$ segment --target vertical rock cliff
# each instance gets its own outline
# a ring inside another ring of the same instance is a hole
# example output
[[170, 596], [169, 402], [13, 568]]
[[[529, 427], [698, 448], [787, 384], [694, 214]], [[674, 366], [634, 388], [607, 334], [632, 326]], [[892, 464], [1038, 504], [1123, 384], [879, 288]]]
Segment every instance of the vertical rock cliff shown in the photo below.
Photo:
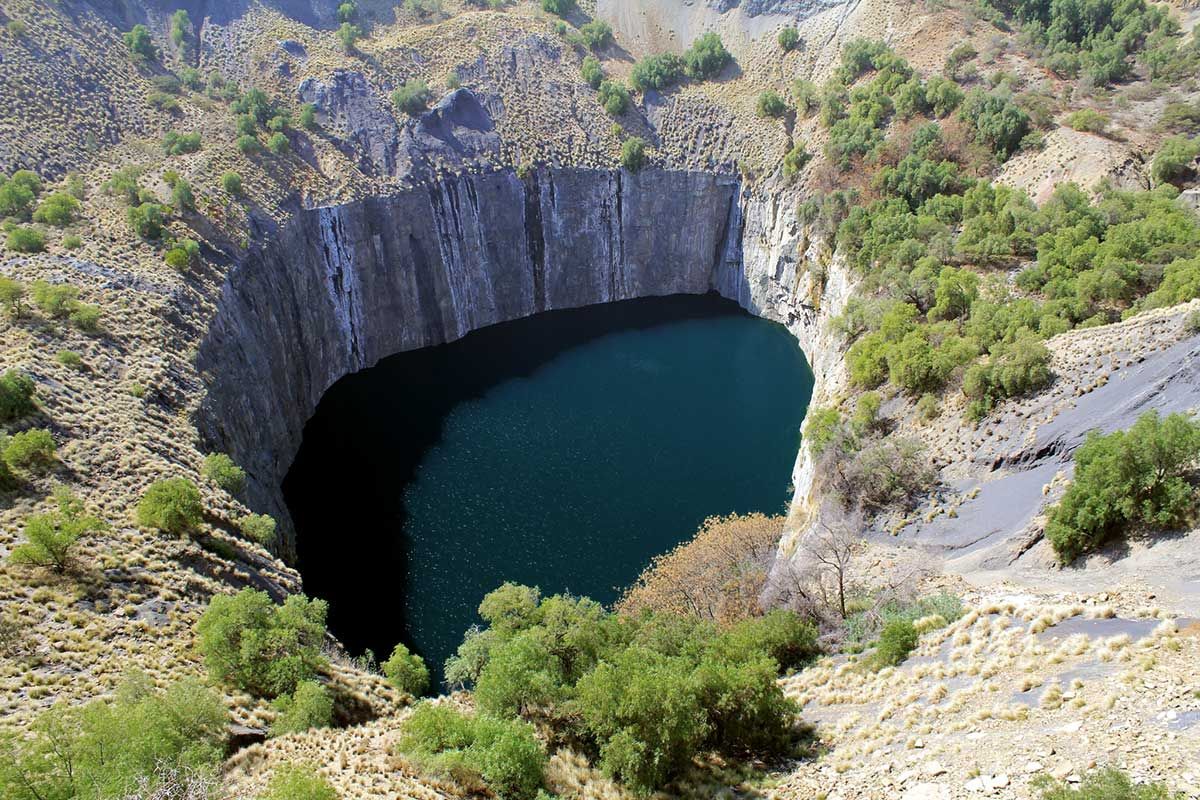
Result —
[[[454, 177], [403, 193], [303, 211], [230, 273], [198, 362], [209, 383], [198, 421], [202, 434], [248, 469], [250, 505], [275, 515], [291, 530], [278, 488], [299, 446], [304, 425], [327, 388], [344, 375], [368, 367], [387, 355], [450, 341], [485, 326], [541, 312], [640, 297], [717, 291], [753, 312], [789, 326], [815, 365], [818, 400], [840, 360], [826, 357], [821, 322], [830, 311], [808, 305], [813, 278], [796, 257], [798, 235], [792, 198], [745, 192], [735, 176], [688, 172], [646, 171], [638, 174], [598, 170], [541, 170], [521, 180], [512, 172]], [[801, 458], [796, 471], [798, 499], [809, 489]]]

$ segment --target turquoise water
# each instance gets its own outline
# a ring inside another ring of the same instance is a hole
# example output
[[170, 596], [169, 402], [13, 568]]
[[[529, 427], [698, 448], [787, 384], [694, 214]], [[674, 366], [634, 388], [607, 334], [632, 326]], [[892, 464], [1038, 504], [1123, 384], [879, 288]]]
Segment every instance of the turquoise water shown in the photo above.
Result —
[[331, 601], [330, 629], [354, 652], [370, 647], [382, 660], [399, 639], [422, 654], [436, 671], [477, 618], [475, 610], [484, 594], [507, 580], [540, 586], [544, 593], [568, 591], [611, 603], [652, 558], [692, 535], [706, 515], [784, 511], [801, 424], [813, 381], [795, 340], [780, 326], [754, 318], [720, 298], [679, 296], [614, 304], [543, 315], [478, 331], [450, 345], [394, 356], [333, 386], [306, 428], [303, 445], [283, 488], [297, 527], [299, 558], [307, 592]]

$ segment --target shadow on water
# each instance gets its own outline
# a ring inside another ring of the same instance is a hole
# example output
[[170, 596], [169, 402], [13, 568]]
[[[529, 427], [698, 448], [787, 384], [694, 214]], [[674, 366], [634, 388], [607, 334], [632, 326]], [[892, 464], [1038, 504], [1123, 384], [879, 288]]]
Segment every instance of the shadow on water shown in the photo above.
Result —
[[[574, 492], [575, 475], [537, 487], [541, 474], [527, 463], [542, 458], [541, 442], [519, 442], [512, 454], [502, 452], [523, 432], [548, 424], [545, 441], [560, 447], [559, 429], [578, 427], [579, 417], [593, 419], [598, 394], [609, 386], [582, 367], [577, 380], [538, 389], [557, 395], [544, 408], [528, 402], [533, 418], [501, 414], [467, 436], [446, 444], [446, 423], [460, 413], [472, 413], [511, 382], [526, 379], [584, 347], [614, 337], [682, 325], [728, 324], [734, 319], [774, 329], [794, 352], [799, 376], [779, 384], [792, 395], [795, 412], [785, 446], [794, 460], [795, 433], [811, 390], [811, 376], [794, 342], [781, 327], [750, 318], [732, 302], [713, 295], [645, 299], [544, 314], [479, 330], [454, 343], [392, 356], [370, 369], [343, 378], [328, 391], [305, 429], [303, 443], [282, 487], [296, 527], [299, 564], [307, 592], [330, 602], [330, 628], [353, 653], [370, 648], [381, 661], [401, 639], [426, 657], [435, 676], [465, 628], [472, 623], [479, 598], [503, 577], [538, 583], [549, 592], [576, 587], [555, 582], [572, 576], [547, 555], [547, 575], [528, 568], [543, 556], [528, 551], [555, 538], [568, 550], [593, 533], [584, 514], [573, 516], [571, 499], [559, 497], [563, 486]], [[443, 445], [468, 462], [486, 450], [486, 476], [503, 482], [511, 467], [515, 508], [492, 508], [495, 495], [472, 495], [470, 472], [431, 488], [423, 463]], [[776, 512], [786, 499], [786, 470], [776, 478], [768, 508], [757, 498], [714, 498], [723, 505], [701, 509], [703, 515], [754, 510]], [[600, 586], [604, 589], [630, 583], [646, 562], [642, 553], [625, 566]], [[564, 455], [567, 473], [609, 444], [604, 438], [581, 445], [583, 452]], [[623, 451], [618, 443], [606, 457], [600, 480], [618, 481]], [[685, 530], [672, 531], [650, 553], [666, 551], [695, 528], [689, 519]], [[412, 519], [412, 491], [423, 489], [423, 519], [438, 518], [431, 530], [425, 521]], [[413, 580], [418, 568], [443, 573], [437, 586]], [[521, 529], [542, 524], [549, 528], [539, 539], [525, 539]], [[578, 393], [586, 394], [583, 412], [571, 407]], [[526, 569], [509, 572], [507, 561], [521, 561]], [[459, 590], [464, 597], [429, 597]], [[576, 481], [589, 481], [586, 463]], [[447, 631], [428, 630], [440, 623], [451, 626]], [[442, 516], [465, 522], [440, 524]], [[623, 495], [618, 483], [606, 493]], [[566, 524], [576, 524], [585, 530], [563, 530]], [[593, 583], [584, 593], [601, 594]], [[415, 534], [409, 524], [424, 526]]]

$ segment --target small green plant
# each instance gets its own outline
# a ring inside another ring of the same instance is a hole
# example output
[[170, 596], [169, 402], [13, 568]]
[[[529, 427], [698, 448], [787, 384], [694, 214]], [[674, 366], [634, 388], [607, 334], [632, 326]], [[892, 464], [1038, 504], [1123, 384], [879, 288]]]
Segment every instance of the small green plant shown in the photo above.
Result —
[[195, 197], [192, 189], [189, 183], [185, 180], [181, 178], [176, 181], [172, 187], [172, 204], [177, 212], [191, 211], [195, 211]]
[[769, 90], [761, 93], [756, 103], [756, 114], [761, 118], [770, 118], [777, 119], [783, 117], [787, 112], [787, 105], [781, 96], [773, 91]]
[[282, 155], [289, 151], [290, 147], [290, 142], [286, 134], [280, 132], [276, 132], [268, 139], [267, 144], [268, 149], [275, 155]]
[[3, 448], [3, 458], [11, 466], [33, 473], [42, 473], [52, 467], [56, 460], [56, 446], [49, 430], [36, 428], [17, 433], [9, 437]]
[[269, 783], [266, 793], [257, 800], [339, 800], [336, 790], [314, 767], [308, 766], [286, 765], [275, 770]]
[[182, 271], [186, 270], [199, 262], [200, 252], [199, 245], [196, 241], [189, 239], [182, 239], [164, 253], [164, 262], [173, 268]]
[[418, 655], [411, 653], [403, 643], [397, 643], [390, 656], [381, 666], [383, 673], [390, 683], [398, 689], [414, 696], [421, 696], [429, 687], [429, 672], [423, 660]]
[[869, 660], [870, 666], [875, 669], [880, 669], [887, 666], [895, 666], [903, 662], [917, 645], [919, 638], [918, 633], [911, 621], [904, 619], [893, 619], [884, 625], [874, 652]]
[[580, 35], [589, 49], [600, 50], [613, 42], [613, 32], [611, 26], [603, 20], [594, 19], [580, 27]]
[[27, 293], [26, 286], [19, 281], [0, 275], [0, 302], [13, 318], [21, 318], [24, 314], [24, 300]]
[[403, 726], [398, 750], [411, 756], [427, 771], [450, 778], [468, 790], [481, 785], [502, 800], [533, 800], [543, 784], [546, 756], [531, 724], [518, 720], [502, 719], [485, 715], [467, 716], [448, 706], [424, 702], [417, 707]]
[[333, 699], [323, 685], [315, 681], [307, 680], [299, 683], [291, 695], [282, 695], [276, 699], [273, 705], [278, 714], [270, 729], [272, 736], [301, 732], [314, 728], [324, 728], [332, 725], [333, 713]]
[[411, 79], [403, 83], [392, 94], [393, 103], [399, 111], [409, 115], [416, 115], [425, 111], [432, 96], [427, 84], [422, 79]]
[[199, 489], [190, 480], [181, 477], [159, 480], [149, 486], [137, 507], [136, 516], [139, 525], [178, 535], [184, 534], [199, 524], [204, 516]]
[[202, 470], [203, 475], [224, 490], [234, 495], [238, 494], [244, 489], [246, 476], [244, 470], [237, 465], [229, 456], [223, 453], [210, 453], [205, 457]]
[[33, 213], [33, 221], [60, 227], [64, 227], [75, 220], [80, 208], [80, 203], [75, 197], [66, 192], [54, 192], [44, 198]]
[[272, 516], [264, 514], [247, 514], [237, 520], [237, 525], [244, 536], [265, 547], [269, 547], [275, 541], [277, 524]]
[[73, 234], [68, 234], [63, 237], [62, 244], [65, 249], [74, 250], [83, 246], [83, 240], [79, 235]]
[[84, 367], [81, 356], [73, 351], [65, 350], [60, 350], [56, 355], [56, 361], [63, 366], [75, 370], [80, 370]]
[[[298, 118], [298, 122], [301, 128], [311, 131], [317, 129], [316, 114], [316, 107], [311, 103], [305, 103], [301, 105]], [[240, 192], [229, 192], [232, 194], [236, 194]]]
[[84, 504], [65, 487], [56, 487], [54, 495], [58, 510], [49, 513], [33, 515], [26, 521], [24, 530], [26, 542], [14, 548], [10, 556], [11, 563], [48, 569], [58, 573], [64, 573], [72, 563], [72, 552], [82, 538], [107, 529], [102, 520], [85, 512]]
[[127, 221], [136, 234], [143, 239], [150, 240], [156, 240], [161, 237], [166, 219], [166, 207], [156, 202], [148, 201], [135, 206], [131, 206], [127, 211]]
[[101, 310], [98, 305], [76, 302], [71, 305], [68, 320], [80, 330], [86, 333], [93, 334], [100, 332]]
[[1116, 768], [1110, 766], [1092, 772], [1084, 777], [1076, 786], [1064, 780], [1057, 780], [1044, 773], [1031, 782], [1031, 786], [1040, 792], [1040, 800], [1184, 800], [1185, 794], [1171, 792], [1164, 783], [1135, 784], [1127, 774]]
[[40, 230], [30, 227], [18, 226], [9, 231], [6, 240], [7, 249], [22, 253], [33, 253], [42, 252], [45, 248], [45, 235]]
[[641, 170], [645, 163], [645, 141], [638, 137], [631, 137], [622, 143], [621, 152], [621, 163], [624, 168], [629, 171], [635, 173]]
[[1108, 128], [1109, 120], [1107, 116], [1092, 108], [1086, 108], [1074, 112], [1068, 116], [1066, 121], [1068, 126], [1077, 131], [1094, 133], [1100, 135], [1104, 134]]
[[222, 176], [221, 182], [223, 190], [230, 195], [236, 197], [241, 195], [243, 190], [243, 185], [241, 175], [234, 171], [227, 171]]
[[590, 55], [584, 58], [581, 67], [581, 73], [584, 80], [594, 89], [599, 89], [605, 77], [603, 69], [599, 60], [593, 56]]
[[164, 137], [162, 144], [165, 155], [179, 155], [198, 151], [201, 146], [201, 133], [195, 132], [181, 134], [175, 131], [169, 131]]
[[575, 0], [541, 0], [541, 7], [543, 11], [560, 16], [564, 16], [576, 7]]
[[804, 142], [798, 142], [794, 146], [785, 156], [783, 163], [783, 174], [785, 178], [790, 178], [799, 173], [812, 158]]
[[130, 54], [138, 61], [154, 61], [157, 57], [157, 52], [146, 26], [138, 23], [130, 31], [123, 34], [123, 39]]
[[250, 156], [255, 155], [261, 152], [261, 146], [257, 138], [253, 135], [247, 134], [243, 134], [236, 139], [236, 148], [244, 155]]
[[350, 53], [354, 52], [357, 40], [362, 36], [362, 30], [358, 26], [348, 22], [343, 22], [339, 27], [336, 33], [339, 42], [346, 53]]
[[0, 377], [0, 422], [10, 422], [24, 417], [32, 413], [37, 409], [34, 400], [34, 382], [29, 376], [14, 369], [8, 369]]
[[800, 43], [800, 35], [798, 29], [794, 27], [785, 27], [780, 32], [777, 39], [780, 47], [784, 52], [789, 52], [796, 49]]
[[39, 280], [32, 284], [32, 299], [35, 306], [44, 314], [55, 319], [60, 319], [68, 317], [77, 300], [79, 293], [78, 287], [68, 284], [51, 284], [45, 281]]
[[716, 76], [734, 59], [724, 46], [720, 36], [714, 32], [709, 32], [698, 37], [684, 54], [682, 58], [686, 74], [694, 80], [706, 80]]
[[603, 80], [599, 86], [598, 95], [599, 101], [609, 115], [615, 117], [619, 116], [626, 111], [630, 103], [630, 95], [626, 88], [618, 81], [610, 80]]
[[213, 598], [196, 626], [200, 647], [210, 674], [214, 680], [261, 697], [271, 698], [293, 692], [301, 682], [311, 680], [326, 663], [320, 652], [325, 636], [326, 603], [320, 600], [310, 600], [302, 595], [289, 595], [282, 605], [276, 605], [265, 592], [246, 588], [234, 595], [218, 595]]

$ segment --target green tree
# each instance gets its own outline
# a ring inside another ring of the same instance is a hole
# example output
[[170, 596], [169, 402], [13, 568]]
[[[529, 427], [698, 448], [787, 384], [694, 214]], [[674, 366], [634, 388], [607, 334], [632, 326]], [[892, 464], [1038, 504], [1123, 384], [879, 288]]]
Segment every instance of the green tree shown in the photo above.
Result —
[[580, 35], [587, 46], [593, 50], [599, 50], [613, 42], [613, 32], [611, 26], [603, 20], [594, 19], [580, 27]]
[[647, 56], [636, 63], [631, 71], [630, 82], [633, 88], [641, 93], [651, 89], [660, 90], [668, 87], [680, 81], [684, 74], [684, 62], [678, 56], [669, 53]]
[[175, 131], [169, 131], [165, 134], [162, 145], [166, 155], [179, 155], [198, 151], [201, 146], [201, 134], [197, 132], [186, 133], [182, 134]]
[[19, 432], [8, 438], [3, 447], [3, 458], [10, 466], [36, 473], [47, 471], [56, 461], [56, 447], [50, 431], [40, 428], [34, 428], [26, 431]]
[[590, 55], [584, 58], [581, 67], [581, 74], [585, 81], [594, 89], [599, 89], [604, 79], [604, 73], [600, 61], [593, 56]]
[[49, 569], [59, 573], [65, 572], [72, 562], [72, 553], [82, 539], [107, 528], [102, 520], [85, 512], [84, 504], [65, 487], [59, 486], [53, 491], [57, 508], [54, 512], [32, 515], [25, 521], [24, 532], [26, 541], [13, 549], [9, 557], [12, 563]]
[[0, 216], [20, 218], [25, 218], [29, 213], [36, 195], [25, 183], [12, 179], [0, 176]]
[[620, 82], [612, 80], [604, 80], [600, 85], [598, 92], [598, 99], [608, 115], [615, 117], [619, 116], [626, 111], [630, 103], [630, 94]]
[[54, 192], [43, 199], [33, 214], [34, 221], [59, 227], [63, 227], [74, 221], [79, 213], [80, 205], [79, 201], [68, 192]]
[[797, 142], [793, 147], [785, 156], [783, 162], [783, 174], [785, 178], [790, 178], [798, 174], [811, 159], [813, 157], [808, 152], [805, 142]]
[[783, 117], [787, 112], [787, 106], [783, 98], [774, 91], [769, 90], [761, 93], [758, 98], [756, 104], [756, 112], [759, 117], [766, 118], [773, 118], [777, 119]]
[[275, 540], [277, 523], [271, 516], [264, 514], [248, 514], [238, 519], [237, 524], [244, 536], [265, 547], [269, 547]]
[[411, 79], [403, 83], [393, 92], [392, 99], [396, 108], [404, 113], [415, 116], [425, 111], [432, 96], [427, 84], [422, 79]]
[[19, 281], [0, 275], [0, 301], [14, 318], [19, 318], [23, 316], [24, 312], [23, 302], [27, 292], [25, 285]]
[[1166, 140], [1153, 159], [1151, 170], [1151, 175], [1156, 184], [1177, 183], [1189, 176], [1193, 170], [1191, 165], [1200, 154], [1200, 138], [1190, 139], [1184, 136], [1175, 136]]
[[257, 800], [339, 800], [338, 794], [334, 788], [314, 767], [293, 765], [289, 764], [276, 769], [273, 773], [266, 793]]
[[1182, 414], [1173, 414], [1161, 419], [1156, 411], [1147, 411], [1130, 429], [1105, 435], [1093, 431], [1076, 452], [1074, 478], [1059, 504], [1051, 509], [1045, 533], [1059, 556], [1066, 563], [1091, 550], [1137, 523], [1161, 529], [1177, 529], [1190, 523], [1195, 517], [1200, 496], [1194, 483], [1194, 472], [1200, 460], [1200, 423]]
[[237, 149], [244, 155], [250, 156], [260, 153], [262, 148], [257, 138], [252, 135], [242, 135], [237, 138], [236, 143]]
[[230, 195], [236, 197], [241, 195], [243, 190], [243, 185], [241, 175], [234, 171], [227, 171], [221, 176], [222, 187], [225, 192]]
[[777, 40], [780, 47], [784, 52], [789, 52], [796, 49], [799, 46], [801, 39], [798, 29], [794, 27], [785, 27], [779, 32]]
[[546, 12], [560, 16], [564, 16], [574, 9], [576, 5], [575, 0], [541, 0], [541, 8]]
[[205, 457], [202, 470], [204, 476], [215, 483], [222, 489], [234, 495], [240, 494], [245, 485], [246, 473], [229, 456], [223, 453], [210, 453]]
[[716, 76], [733, 60], [731, 55], [725, 48], [719, 35], [714, 32], [708, 32], [696, 39], [683, 56], [683, 62], [687, 75], [694, 80], [705, 80]]
[[191, 34], [191, 22], [188, 13], [185, 9], [178, 9], [172, 14], [171, 19], [170, 37], [173, 44], [180, 48], [182, 52], [186, 52], [185, 44], [188, 42]]
[[37, 409], [34, 400], [34, 382], [28, 375], [11, 368], [0, 375], [0, 422], [10, 422], [21, 418], [33, 413]]
[[187, 211], [195, 210], [195, 196], [189, 183], [185, 180], [181, 178], [177, 180], [172, 188], [172, 203], [176, 210], [180, 212]]
[[123, 34], [123, 38], [128, 50], [135, 60], [144, 61], [154, 61], [157, 57], [157, 52], [154, 46], [148, 30], [145, 25], [137, 24], [130, 31]]
[[22, 253], [34, 253], [43, 251], [45, 247], [45, 235], [39, 230], [35, 228], [18, 226], [11, 229], [6, 237], [6, 247], [10, 250]]
[[362, 35], [362, 30], [357, 26], [349, 22], [343, 22], [339, 27], [337, 31], [338, 40], [345, 52], [349, 53], [354, 52], [357, 39]]
[[275, 155], [281, 155], [287, 152], [290, 148], [290, 141], [284, 133], [278, 132], [273, 134], [268, 140], [267, 145], [268, 149]]
[[299, 124], [303, 129], [311, 131], [317, 129], [316, 114], [316, 108], [314, 104], [310, 103], [305, 103], [301, 105], [299, 115]]
[[418, 655], [411, 653], [403, 643], [397, 643], [388, 659], [381, 665], [383, 673], [390, 683], [401, 691], [416, 696], [422, 695], [429, 687], [429, 672], [423, 660]]
[[314, 728], [328, 728], [333, 722], [333, 699], [323, 685], [316, 681], [305, 680], [298, 683], [293, 693], [279, 696], [273, 703], [277, 716], [269, 729], [272, 736], [301, 732]]
[[977, 88], [967, 95], [961, 107], [961, 115], [973, 128], [977, 142], [986, 145], [1004, 161], [1018, 148], [1021, 141], [1029, 131], [1031, 122], [1027, 113], [1016, 104], [1009, 92], [999, 89], [988, 92]]
[[178, 477], [158, 481], [150, 485], [137, 506], [136, 517], [139, 525], [178, 535], [185, 533], [199, 524], [203, 517], [203, 507], [199, 490], [189, 479]]
[[631, 137], [622, 143], [621, 152], [621, 163], [624, 168], [629, 171], [635, 173], [641, 170], [645, 163], [645, 141], [638, 137]]
[[127, 220], [129, 225], [139, 237], [148, 240], [156, 240], [161, 237], [165, 220], [165, 206], [155, 202], [143, 202], [138, 205], [130, 207], [127, 211]]
[[214, 680], [261, 697], [273, 697], [293, 692], [300, 682], [312, 679], [325, 663], [320, 651], [325, 635], [326, 605], [323, 600], [310, 600], [302, 595], [289, 595], [282, 605], [275, 605], [266, 593], [247, 588], [234, 595], [218, 595], [213, 597], [197, 625], [197, 632], [206, 666]]

